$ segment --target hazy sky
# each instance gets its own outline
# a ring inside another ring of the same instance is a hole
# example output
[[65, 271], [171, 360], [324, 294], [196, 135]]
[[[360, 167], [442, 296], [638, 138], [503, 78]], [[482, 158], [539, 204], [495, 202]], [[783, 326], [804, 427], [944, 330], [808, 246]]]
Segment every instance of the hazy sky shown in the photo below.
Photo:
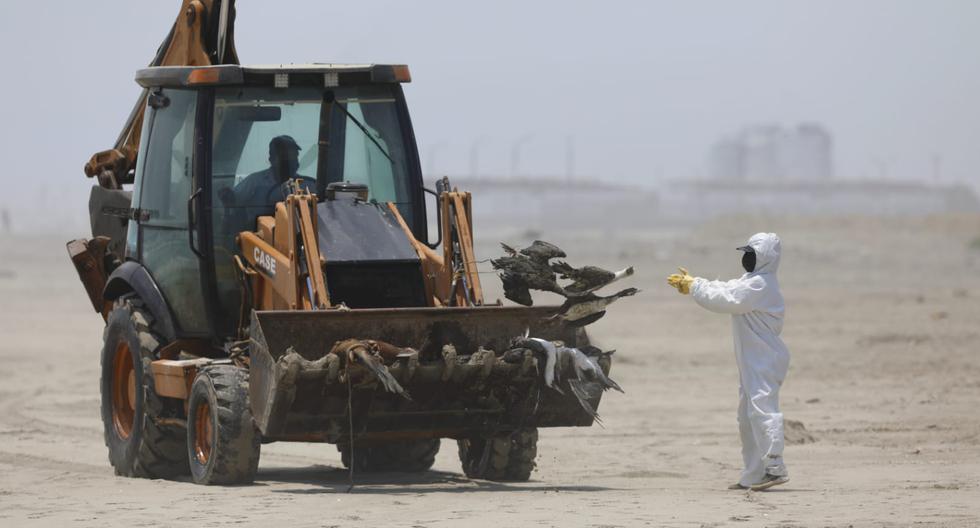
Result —
[[[508, 173], [514, 142], [521, 142], [519, 173], [564, 174], [566, 138], [573, 138], [577, 176], [639, 184], [703, 174], [709, 144], [748, 123], [821, 121], [834, 133], [838, 177], [932, 178], [932, 158], [939, 156], [943, 180], [980, 182], [980, 1], [605, 1], [418, 1], [238, 0], [237, 46], [243, 63], [310, 62], [392, 62], [409, 64], [415, 81], [406, 88], [425, 166], [441, 174], [469, 174], [474, 143], [481, 174]], [[46, 227], [74, 220], [85, 212], [88, 184], [81, 170], [91, 153], [111, 146], [139, 92], [132, 75], [149, 61], [177, 15], [180, 0], [105, 0], [97, 2], [6, 2], [0, 16], [0, 52], [5, 73], [0, 84], [3, 164], [1, 206], [13, 210], [16, 221], [36, 213]]]

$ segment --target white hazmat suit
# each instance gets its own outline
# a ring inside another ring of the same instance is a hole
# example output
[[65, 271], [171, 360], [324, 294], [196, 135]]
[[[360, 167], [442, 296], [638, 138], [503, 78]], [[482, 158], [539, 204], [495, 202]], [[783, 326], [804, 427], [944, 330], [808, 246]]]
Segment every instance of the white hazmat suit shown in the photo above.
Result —
[[748, 245], [755, 251], [756, 263], [754, 270], [737, 279], [726, 281], [713, 281], [696, 277], [690, 288], [691, 295], [698, 304], [712, 312], [732, 314], [735, 353], [740, 379], [738, 418], [744, 465], [739, 484], [746, 487], [762, 482], [766, 475], [788, 476], [782, 457], [784, 445], [783, 416], [779, 409], [778, 394], [787, 372], [789, 361], [789, 351], [779, 336], [783, 327], [784, 304], [776, 274], [780, 259], [781, 242], [774, 233], [759, 233], [749, 238]]

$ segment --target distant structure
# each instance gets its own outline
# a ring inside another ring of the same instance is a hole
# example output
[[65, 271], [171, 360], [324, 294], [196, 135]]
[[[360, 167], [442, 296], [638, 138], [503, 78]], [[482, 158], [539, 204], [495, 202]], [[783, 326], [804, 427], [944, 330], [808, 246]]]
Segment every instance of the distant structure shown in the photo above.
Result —
[[2, 233], [7, 234], [11, 233], [11, 217], [8, 209], [2, 208], [0, 211], [0, 229]]
[[803, 123], [790, 130], [778, 125], [755, 125], [747, 127], [733, 136], [721, 140], [712, 147], [709, 156], [709, 172], [712, 180], [735, 181], [767, 181], [810, 182], [830, 180], [833, 176], [833, 143], [831, 134], [821, 125], [816, 123]]
[[852, 214], [889, 216], [911, 214], [916, 215], [951, 213], [975, 213], [980, 211], [980, 199], [971, 187], [959, 184], [935, 185], [930, 183], [877, 180], [864, 181], [840, 178], [832, 182], [770, 181], [696, 181], [686, 180], [673, 183], [661, 192], [660, 213], [667, 218], [710, 218], [722, 214], [751, 212], [763, 214], [790, 215], [841, 215]]

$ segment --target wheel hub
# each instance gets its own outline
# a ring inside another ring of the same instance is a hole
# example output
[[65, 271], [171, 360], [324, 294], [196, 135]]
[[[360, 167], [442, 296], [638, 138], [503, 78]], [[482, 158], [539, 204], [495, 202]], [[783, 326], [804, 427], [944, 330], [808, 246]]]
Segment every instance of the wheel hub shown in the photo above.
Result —
[[127, 343], [121, 342], [117, 346], [113, 361], [111, 385], [112, 389], [112, 412], [113, 426], [116, 433], [121, 439], [128, 439], [132, 433], [135, 423], [136, 395], [136, 379], [132, 356]]
[[203, 402], [195, 409], [195, 422], [194, 451], [195, 457], [201, 465], [206, 465], [210, 458], [213, 447], [213, 432], [210, 408], [209, 403]]

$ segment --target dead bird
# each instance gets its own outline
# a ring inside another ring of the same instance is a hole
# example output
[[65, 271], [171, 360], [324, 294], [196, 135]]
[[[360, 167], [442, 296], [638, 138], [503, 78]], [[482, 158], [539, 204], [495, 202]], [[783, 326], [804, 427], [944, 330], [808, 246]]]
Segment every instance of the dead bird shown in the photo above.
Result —
[[633, 296], [640, 291], [636, 288], [627, 288], [609, 296], [598, 296], [591, 292], [580, 297], [569, 297], [553, 318], [560, 319], [572, 326], [584, 326], [597, 320], [603, 316], [607, 307], [612, 303], [623, 297]]
[[335, 343], [330, 352], [339, 356], [345, 360], [348, 367], [353, 364], [359, 364], [371, 372], [387, 392], [400, 395], [406, 399], [411, 400], [410, 395], [398, 382], [390, 372], [383, 362], [383, 357], [378, 342], [349, 339]]
[[[598, 364], [580, 349], [570, 347], [558, 346], [557, 351], [559, 359], [559, 369], [569, 365], [575, 373], [576, 377], [572, 379], [568, 379], [566, 383], [580, 405], [598, 424], [602, 425], [602, 420], [590, 401], [598, 397], [602, 391], [613, 389], [624, 392], [618, 384], [606, 376]], [[588, 348], [598, 350], [595, 346]]]
[[593, 292], [616, 281], [634, 274], [634, 268], [631, 266], [619, 271], [613, 272], [594, 266], [586, 266], [579, 268], [575, 268], [562, 260], [551, 265], [551, 269], [563, 279], [575, 281], [571, 284], [563, 287], [565, 292], [574, 296]]
[[554, 258], [562, 258], [566, 256], [563, 250], [552, 244], [538, 240], [533, 242], [530, 246], [519, 251], [505, 244], [501, 244], [506, 256], [491, 260], [492, 269], [499, 271], [504, 289], [505, 297], [512, 301], [525, 306], [533, 306], [533, 301], [529, 290], [533, 289], [552, 292], [565, 296], [565, 291], [557, 282], [555, 273], [551, 268], [549, 261]]
[[555, 390], [560, 393], [565, 394], [558, 386], [557, 382], [560, 381], [557, 348], [553, 342], [537, 338], [529, 338], [526, 336], [515, 339], [512, 343], [512, 348], [525, 348], [545, 358], [542, 376], [546, 386]]
[[[635, 295], [639, 290], [631, 287], [610, 296], [598, 296], [594, 292], [603, 287], [634, 273], [633, 266], [614, 272], [595, 266], [574, 267], [563, 261], [551, 263], [552, 259], [566, 257], [565, 252], [553, 244], [536, 239], [530, 246], [520, 250], [501, 243], [506, 256], [491, 260], [492, 268], [499, 272], [507, 299], [526, 306], [534, 305], [530, 290], [548, 291], [567, 298], [556, 317], [573, 326], [584, 326], [597, 320], [603, 316], [608, 305], [621, 297]], [[558, 283], [559, 274], [562, 279], [574, 281], [566, 287]]]
[[[625, 392], [618, 383], [609, 378], [602, 370], [597, 361], [578, 348], [560, 346], [556, 348], [559, 361], [559, 365], [562, 367], [567, 364], [571, 366], [578, 380], [584, 382], [595, 382], [600, 384], [605, 390], [613, 389], [625, 394]], [[595, 346], [590, 349], [598, 350]]]

